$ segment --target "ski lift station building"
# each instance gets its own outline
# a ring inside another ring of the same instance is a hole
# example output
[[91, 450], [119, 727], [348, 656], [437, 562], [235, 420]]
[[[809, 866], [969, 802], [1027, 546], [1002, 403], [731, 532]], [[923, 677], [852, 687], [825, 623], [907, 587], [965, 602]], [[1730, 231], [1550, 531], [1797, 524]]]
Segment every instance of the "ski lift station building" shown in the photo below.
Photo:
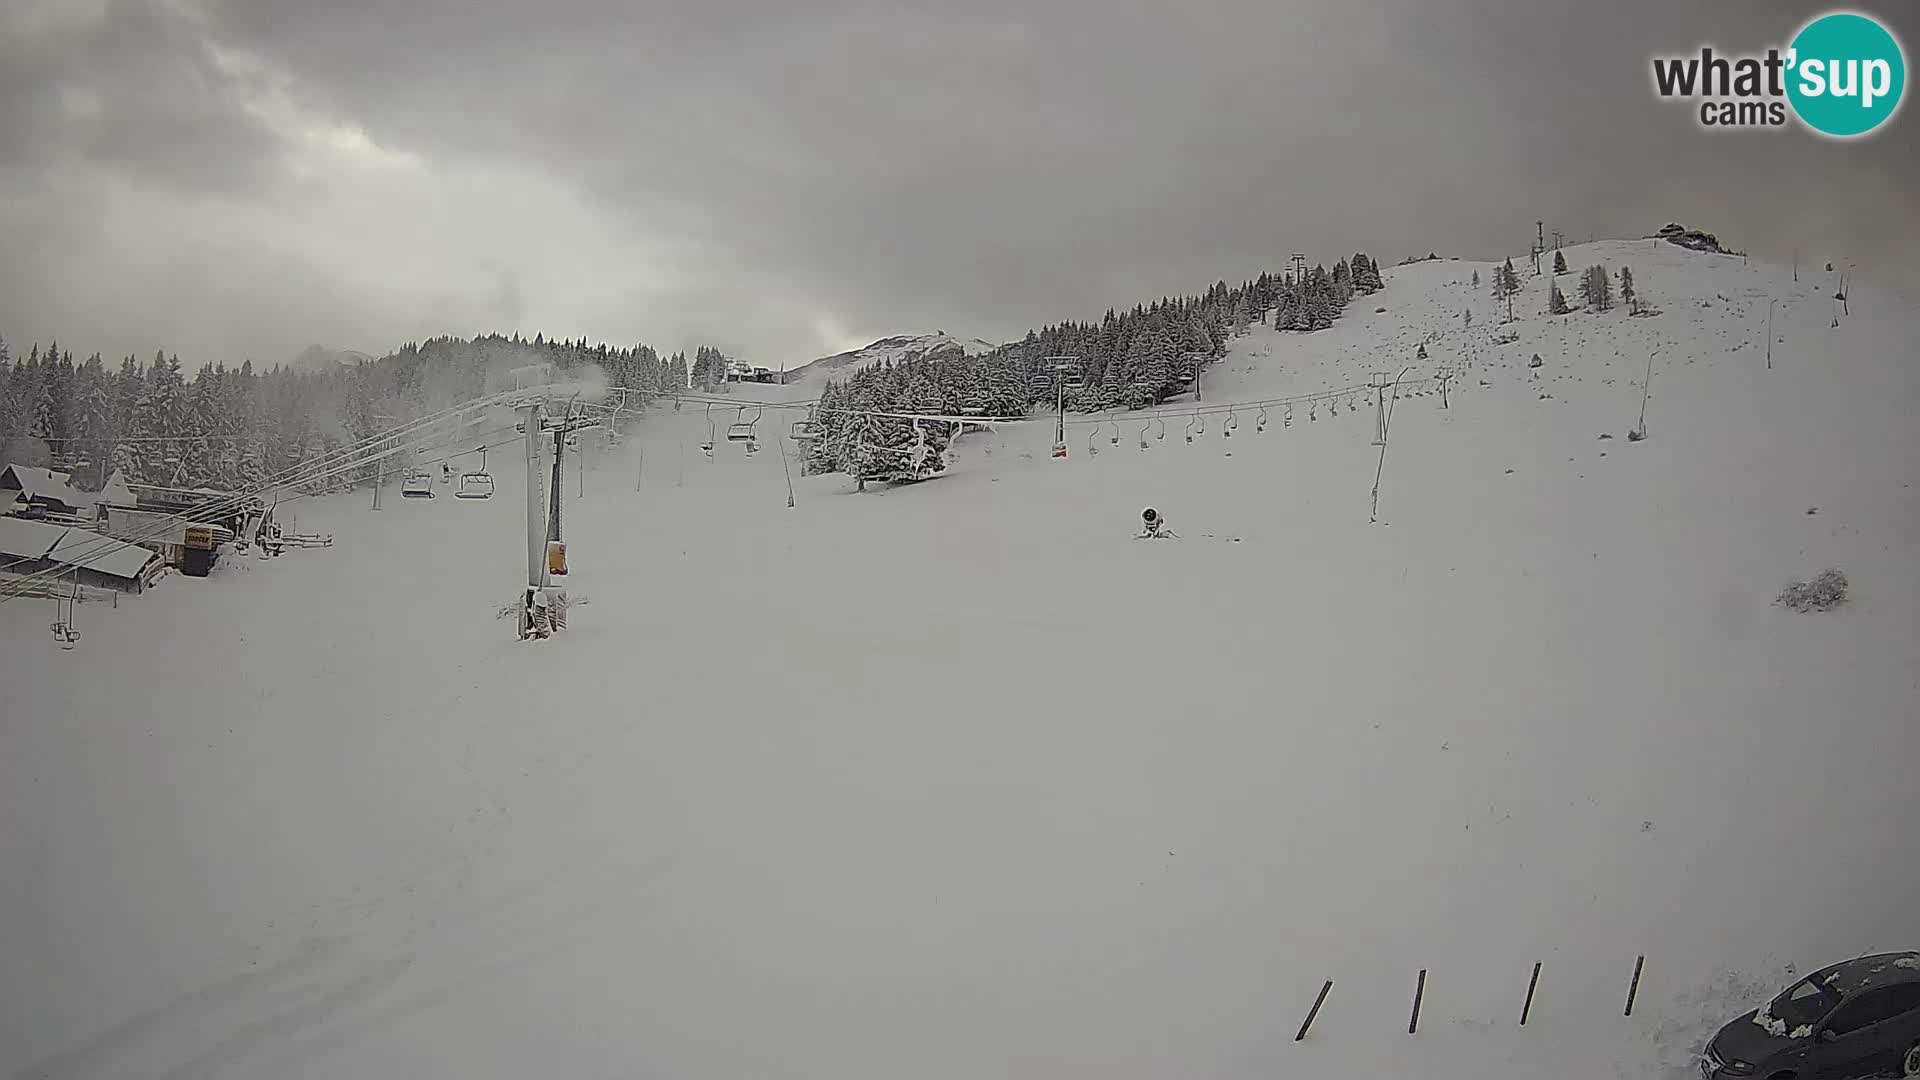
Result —
[[0, 516], [0, 558], [7, 562], [9, 575], [57, 574], [59, 581], [76, 580], [81, 585], [127, 593], [141, 593], [159, 574], [166, 564], [160, 554], [143, 547], [106, 537], [91, 530], [16, 517]]

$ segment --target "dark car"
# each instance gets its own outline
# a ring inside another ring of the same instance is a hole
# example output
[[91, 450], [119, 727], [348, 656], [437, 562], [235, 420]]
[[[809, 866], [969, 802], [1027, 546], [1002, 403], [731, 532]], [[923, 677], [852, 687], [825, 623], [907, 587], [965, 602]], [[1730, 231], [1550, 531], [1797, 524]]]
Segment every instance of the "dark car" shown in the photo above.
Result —
[[1822, 969], [1786, 990], [1764, 1008], [1752, 1011], [1723, 1027], [1707, 1045], [1701, 1067], [1708, 1080], [1751, 1077], [1760, 1080], [1846, 1080], [1868, 1077], [1920, 1077], [1920, 951], [1866, 956]]

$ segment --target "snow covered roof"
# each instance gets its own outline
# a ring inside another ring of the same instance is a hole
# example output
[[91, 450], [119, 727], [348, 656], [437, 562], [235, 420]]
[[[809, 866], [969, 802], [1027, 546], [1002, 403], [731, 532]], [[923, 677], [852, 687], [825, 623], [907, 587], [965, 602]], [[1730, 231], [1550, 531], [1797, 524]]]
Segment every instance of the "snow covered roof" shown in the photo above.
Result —
[[87, 505], [91, 500], [71, 487], [71, 474], [38, 467], [11, 464], [0, 472], [0, 488], [18, 489], [30, 497], [56, 501], [71, 507]]
[[75, 561], [85, 568], [123, 578], [136, 578], [158, 555], [151, 551], [85, 530], [18, 518], [0, 518], [0, 555], [9, 559]]
[[66, 528], [20, 518], [0, 517], [0, 554], [7, 557], [32, 560], [42, 558], [49, 552], [65, 533]]
[[107, 482], [97, 496], [99, 502], [120, 506], [137, 506], [137, 499], [133, 494], [122, 471], [116, 469], [108, 478]]

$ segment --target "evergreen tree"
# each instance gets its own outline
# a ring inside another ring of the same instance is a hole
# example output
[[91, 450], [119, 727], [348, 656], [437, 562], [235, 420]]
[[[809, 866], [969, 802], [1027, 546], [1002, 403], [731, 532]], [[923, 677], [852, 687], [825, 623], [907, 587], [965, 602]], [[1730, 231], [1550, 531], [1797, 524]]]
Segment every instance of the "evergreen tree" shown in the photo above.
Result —
[[1556, 275], [1563, 274], [1568, 272], [1567, 264], [1562, 251], [1556, 249], [1554, 254], [1553, 267], [1553, 273]]
[[1471, 328], [1473, 320], [1473, 314], [1470, 308], [1463, 310], [1463, 328]]
[[12, 376], [13, 370], [5, 340], [0, 338], [0, 456], [0, 461], [13, 461], [12, 444], [19, 429], [18, 415], [14, 400], [15, 385]]
[[1378, 291], [1383, 285], [1377, 262], [1362, 253], [1356, 253], [1351, 264], [1354, 288], [1359, 294], [1366, 295]]
[[1498, 272], [1501, 276], [1503, 295], [1511, 297], [1521, 290], [1521, 283], [1510, 257]]
[[105, 370], [100, 356], [96, 352], [78, 369], [76, 375], [74, 436], [77, 454], [86, 464], [76, 467], [75, 482], [88, 490], [96, 490], [103, 485], [115, 435], [112, 378]]
[[1638, 314], [1639, 308], [1633, 278], [1629, 267], [1622, 266], [1620, 273], [1620, 296], [1628, 305], [1632, 313]]
[[1556, 283], [1551, 284], [1549, 307], [1550, 314], [1557, 315], [1569, 314], [1569, 309], [1564, 296]]
[[1502, 267], [1497, 267], [1494, 272], [1493, 293], [1496, 300], [1505, 300], [1507, 304], [1507, 322], [1513, 321], [1514, 317], [1513, 312], [1512, 301], [1522, 288], [1517, 274], [1509, 257]]
[[138, 462], [135, 455], [136, 444], [125, 440], [135, 433], [136, 406], [144, 390], [144, 382], [134, 357], [130, 355], [123, 359], [113, 383], [113, 418], [112, 429], [115, 442], [108, 451], [107, 472], [119, 471], [129, 479], [137, 479]]
[[1477, 290], [1481, 284], [1481, 279], [1478, 270], [1476, 269], [1472, 272], [1471, 287]]
[[1583, 276], [1582, 289], [1584, 300], [1589, 310], [1596, 313], [1607, 311], [1612, 308], [1612, 294], [1610, 278], [1604, 266], [1596, 264], [1588, 269]]

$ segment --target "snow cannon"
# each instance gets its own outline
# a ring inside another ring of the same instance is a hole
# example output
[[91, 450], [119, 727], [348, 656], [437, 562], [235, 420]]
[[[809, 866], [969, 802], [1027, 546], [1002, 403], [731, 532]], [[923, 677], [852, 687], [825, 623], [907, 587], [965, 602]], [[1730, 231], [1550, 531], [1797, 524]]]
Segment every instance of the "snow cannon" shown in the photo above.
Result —
[[1142, 511], [1143, 528], [1137, 538], [1155, 538], [1170, 537], [1174, 535], [1167, 526], [1167, 519], [1154, 508], [1148, 507]]

